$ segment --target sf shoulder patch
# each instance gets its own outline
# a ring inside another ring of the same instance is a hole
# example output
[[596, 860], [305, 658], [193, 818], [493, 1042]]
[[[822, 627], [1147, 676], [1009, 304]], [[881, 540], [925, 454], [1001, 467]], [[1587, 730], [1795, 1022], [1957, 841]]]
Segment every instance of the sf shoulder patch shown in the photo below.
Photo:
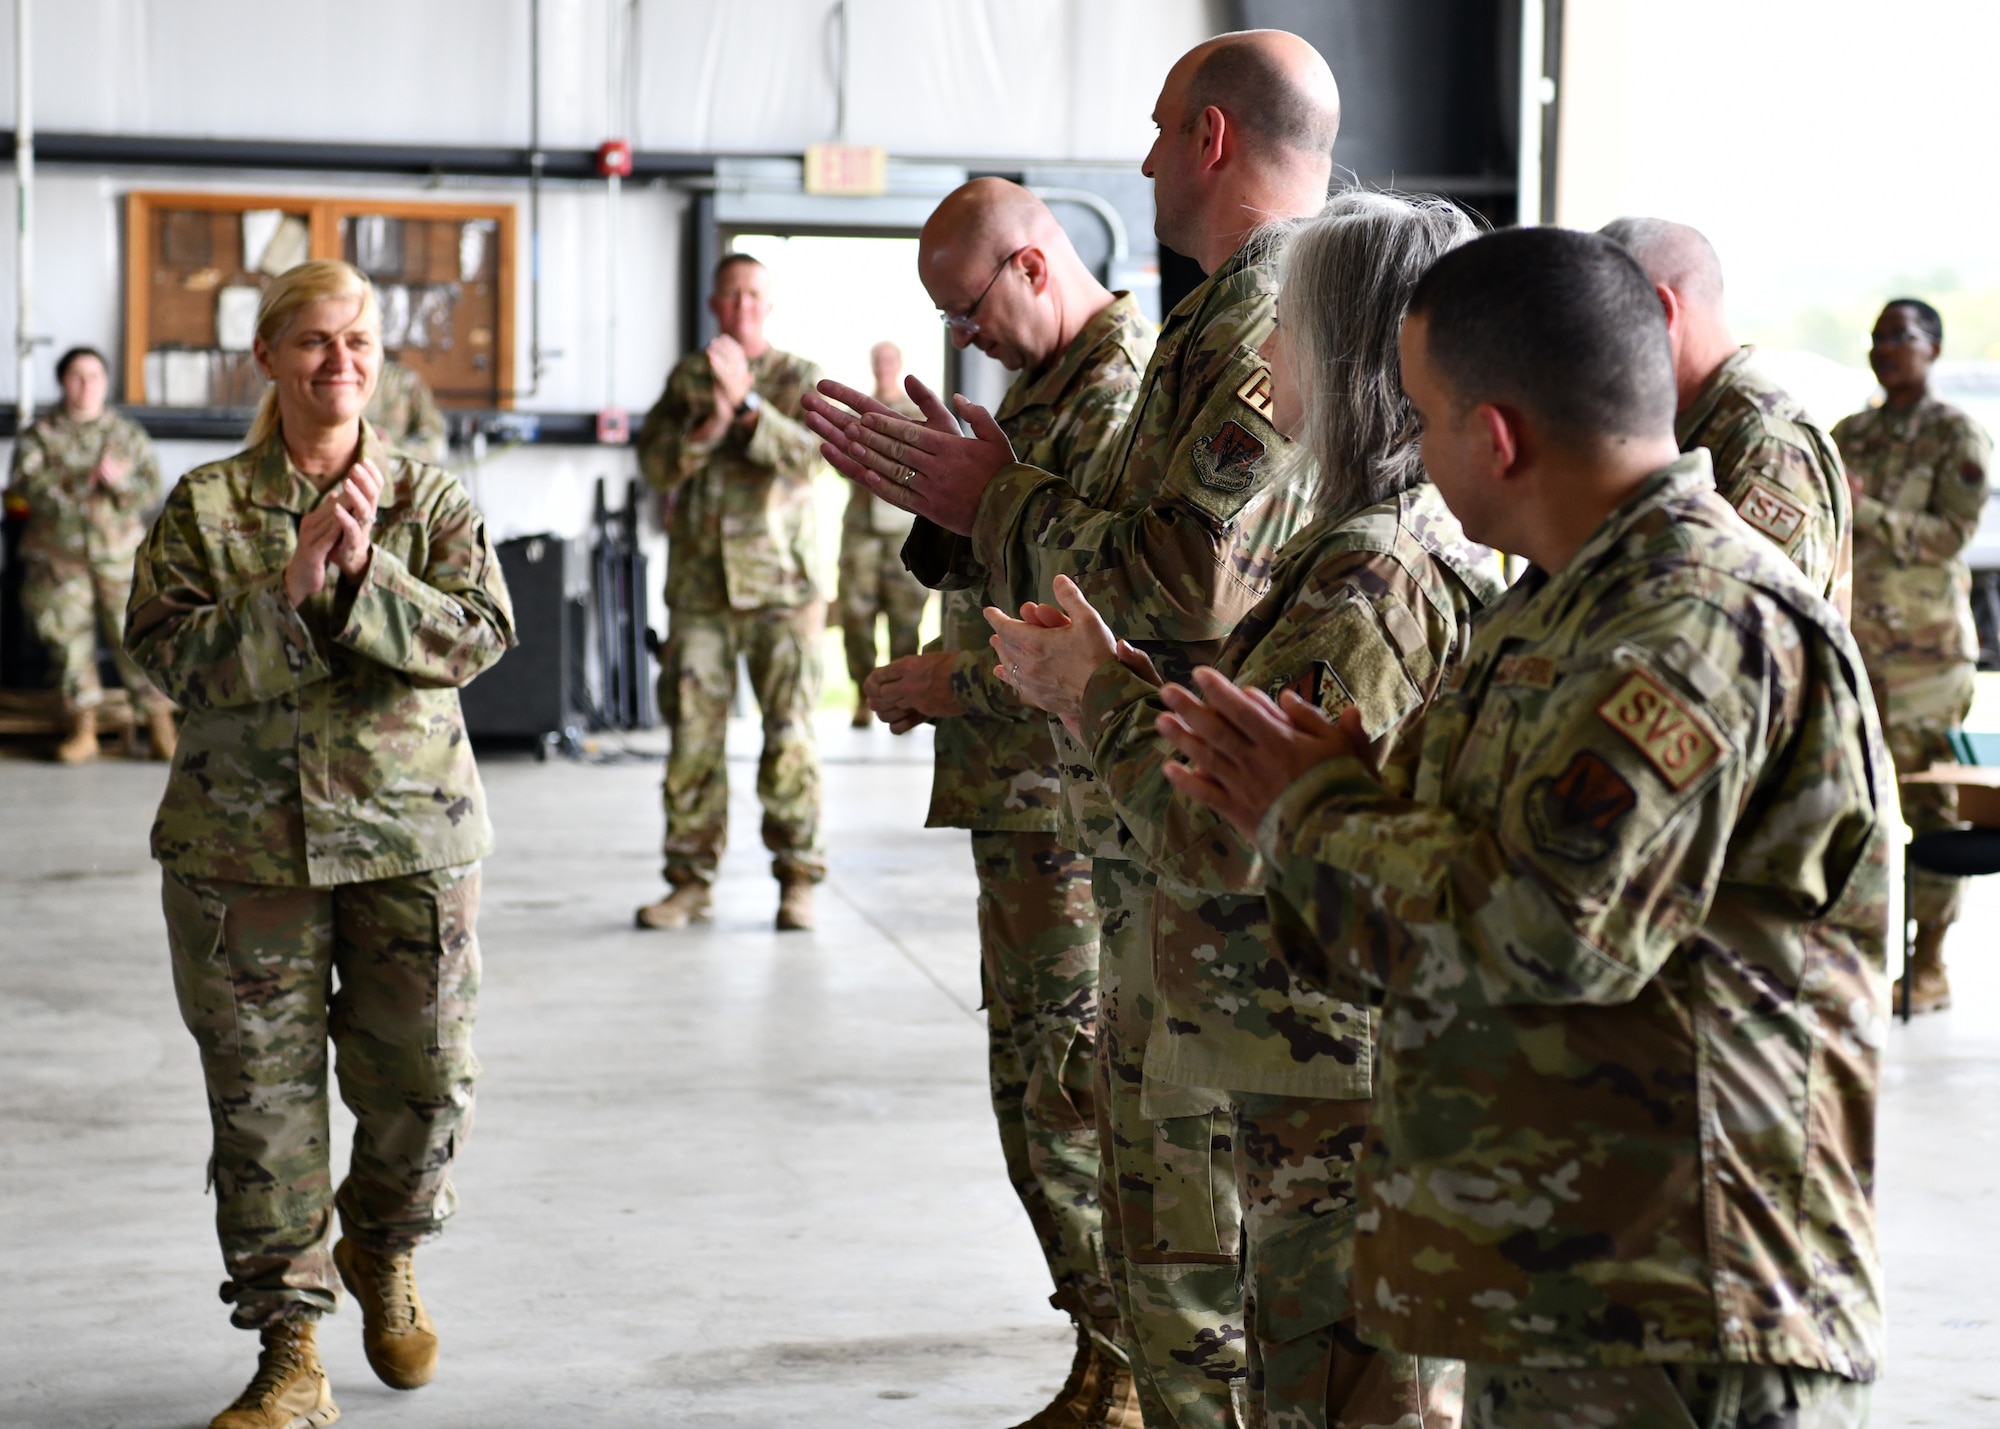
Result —
[[1217, 431], [1196, 441], [1190, 450], [1197, 476], [1202, 484], [1216, 490], [1231, 493], [1248, 489], [1255, 476], [1257, 462], [1265, 455], [1266, 446], [1237, 421], [1225, 421]]
[[1260, 366], [1238, 390], [1235, 395], [1266, 421], [1272, 418], [1274, 407], [1270, 370]]
[[1609, 762], [1592, 750], [1577, 752], [1559, 775], [1539, 777], [1530, 784], [1523, 811], [1528, 832], [1536, 846], [1547, 853], [1576, 863], [1594, 863], [1611, 852], [1615, 829], [1637, 804], [1636, 792]]
[[1737, 508], [1739, 514], [1751, 527], [1780, 545], [1787, 545], [1803, 524], [1806, 514], [1804, 509], [1761, 481], [1753, 480]]
[[1643, 670], [1633, 670], [1596, 712], [1643, 754], [1670, 787], [1678, 792], [1716, 763], [1721, 753], [1720, 744], [1684, 703]]

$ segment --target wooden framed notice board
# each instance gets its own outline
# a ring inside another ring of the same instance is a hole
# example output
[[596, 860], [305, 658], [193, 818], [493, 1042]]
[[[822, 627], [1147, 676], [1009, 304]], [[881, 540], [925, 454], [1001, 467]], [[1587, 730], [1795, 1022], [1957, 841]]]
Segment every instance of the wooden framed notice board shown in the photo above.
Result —
[[513, 394], [514, 208], [504, 205], [238, 194], [132, 191], [128, 196], [124, 398], [129, 404], [181, 407], [242, 407], [254, 404], [264, 385], [249, 351], [257, 302], [269, 278], [308, 258], [345, 258], [366, 272], [378, 287], [385, 352], [425, 378], [442, 407], [510, 408]]

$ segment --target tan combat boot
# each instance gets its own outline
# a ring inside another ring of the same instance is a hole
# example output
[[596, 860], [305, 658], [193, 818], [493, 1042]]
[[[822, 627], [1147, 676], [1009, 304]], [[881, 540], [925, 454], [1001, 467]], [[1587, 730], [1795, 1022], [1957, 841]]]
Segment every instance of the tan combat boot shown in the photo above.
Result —
[[696, 881], [675, 886], [666, 898], [639, 908], [634, 919], [639, 928], [667, 930], [683, 928], [691, 923], [708, 921], [711, 915], [712, 896], [708, 885]]
[[382, 1258], [344, 1237], [334, 1248], [334, 1260], [342, 1280], [362, 1309], [364, 1350], [369, 1363], [383, 1383], [397, 1390], [413, 1390], [427, 1384], [435, 1374], [439, 1342], [414, 1280], [413, 1251]]
[[1073, 1429], [1090, 1421], [1082, 1417], [1094, 1405], [1099, 1393], [1100, 1362], [1098, 1353], [1087, 1331], [1080, 1324], [1077, 1328], [1078, 1344], [1067, 1378], [1049, 1405], [1018, 1425], [1013, 1429]]
[[151, 750], [151, 759], [158, 761], [171, 761], [177, 746], [177, 727], [171, 710], [156, 709], [148, 712], [145, 716]]
[[56, 751], [56, 760], [66, 764], [78, 764], [96, 759], [100, 753], [97, 714], [95, 706], [74, 712], [71, 718], [67, 735]]
[[[1951, 993], [1942, 953], [1944, 939], [1948, 926], [1919, 922], [1915, 938], [1910, 969], [1912, 981], [1910, 1008], [1912, 1015], [1948, 1010], [1951, 1004]], [[1899, 978], [1892, 993], [1892, 1009], [1900, 1013], [1902, 1005], [1902, 982]]]
[[802, 877], [781, 878], [781, 896], [776, 918], [776, 928], [781, 931], [808, 931], [814, 927], [813, 885], [810, 880]]
[[1143, 1429], [1143, 1420], [1138, 1393], [1129, 1366], [1094, 1343], [1092, 1349], [1097, 1362], [1096, 1394], [1078, 1422], [1089, 1429]]
[[210, 1422], [210, 1429], [313, 1429], [334, 1423], [341, 1417], [317, 1353], [315, 1320], [292, 1320], [264, 1328], [257, 1372], [241, 1395]]

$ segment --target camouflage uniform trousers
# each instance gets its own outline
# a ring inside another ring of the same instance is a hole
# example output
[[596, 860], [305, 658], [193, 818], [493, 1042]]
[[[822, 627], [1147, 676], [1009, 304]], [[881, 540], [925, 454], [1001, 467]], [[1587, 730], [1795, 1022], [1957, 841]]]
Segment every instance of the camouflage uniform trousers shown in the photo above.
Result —
[[[1143, 1073], [1148, 1032], [1157, 1010], [1152, 988], [1151, 915], [1155, 879], [1135, 862], [1100, 858], [1093, 862], [1093, 892], [1100, 920], [1100, 1009], [1096, 1082], [1105, 1258], [1119, 1310], [1120, 1331], [1148, 1429], [1235, 1429], [1246, 1372], [1239, 1256], [1240, 1216], [1226, 1097], [1222, 1093], [1160, 1086], [1149, 1106]], [[1155, 1118], [1147, 1110], [1174, 1113]]]
[[919, 629], [929, 592], [902, 564], [900, 552], [905, 536], [843, 528], [840, 553], [837, 603], [849, 675], [857, 687], [877, 665], [877, 617], [887, 619], [891, 660], [918, 653]]
[[1253, 1329], [1248, 1341], [1249, 1389], [1246, 1429], [1456, 1429], [1462, 1412], [1463, 1366], [1456, 1360], [1415, 1357], [1370, 1347], [1357, 1336], [1351, 1294], [1356, 1172], [1371, 1110], [1371, 1101], [1232, 1093], [1234, 1161], [1242, 1199], [1246, 1270], [1245, 1321]]
[[980, 887], [978, 907], [984, 997], [988, 1028], [990, 1090], [1007, 1171], [1039, 1241], [1056, 1287], [1052, 1303], [1116, 1346], [1118, 1308], [1102, 1268], [1098, 1133], [1093, 1088], [1097, 1019], [1098, 932], [1087, 858], [1061, 847], [1053, 833], [975, 830], [970, 836]]
[[820, 771], [812, 716], [821, 691], [820, 637], [824, 627], [824, 604], [816, 602], [803, 607], [717, 613], [673, 611], [658, 687], [659, 706], [672, 735], [663, 788], [666, 817], [665, 876], [670, 885], [713, 884], [727, 840], [728, 804], [725, 738], [739, 655], [744, 659], [762, 718], [763, 740], [756, 788], [763, 811], [762, 835], [776, 878], [824, 879], [826, 868], [820, 840]]
[[[1957, 763], [1947, 732], [1962, 725], [1971, 708], [1974, 689], [1974, 666], [1954, 666], [1905, 683], [1897, 680], [1894, 672], [1873, 674], [1881, 686], [1876, 693], [1886, 742], [1898, 775], [1920, 772], [1935, 763]], [[1958, 798], [1952, 785], [1898, 785], [1904, 820], [1915, 835], [1958, 826]], [[1956, 921], [1960, 908], [1963, 879], [1913, 869], [1910, 874], [1910, 915], [1920, 923], [1948, 925]]]
[[1864, 1429], [1869, 1422], [1871, 1387], [1822, 1371], [1759, 1364], [1683, 1363], [1576, 1369], [1529, 1369], [1516, 1366], [1474, 1363], [1467, 1366], [1465, 1429], [1579, 1429], [1580, 1425], [1622, 1429]]
[[71, 712], [96, 707], [103, 699], [97, 656], [97, 633], [102, 631], [124, 686], [134, 706], [147, 713], [172, 709], [172, 704], [125, 651], [124, 628], [132, 584], [131, 565], [107, 566], [81, 562], [59, 565], [44, 561], [29, 561], [24, 568], [21, 592], [23, 605], [56, 670], [64, 707]]
[[[379, 1254], [397, 1254], [437, 1235], [457, 1207], [449, 1169], [471, 1126], [478, 1063], [470, 1046], [481, 970], [475, 925], [481, 878], [474, 864], [328, 887], [290, 887], [164, 876], [163, 897], [177, 1000], [201, 1054], [214, 1135], [210, 1172], [217, 1199], [217, 1228], [228, 1278], [219, 1291], [238, 1326], [249, 1328], [333, 1310], [339, 1294], [328, 1241], [337, 1207], [343, 1234]], [[340, 1095], [357, 1120], [349, 1170], [336, 1195], [330, 1182], [327, 1076], [328, 1038], [336, 1048]]]

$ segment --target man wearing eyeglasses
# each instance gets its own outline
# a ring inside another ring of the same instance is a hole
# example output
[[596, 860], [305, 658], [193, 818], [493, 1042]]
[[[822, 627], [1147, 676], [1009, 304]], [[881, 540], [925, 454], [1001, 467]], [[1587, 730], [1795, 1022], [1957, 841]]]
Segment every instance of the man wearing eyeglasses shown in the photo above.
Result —
[[[967, 537], [997, 606], [1050, 600], [1056, 573], [1073, 578], [1116, 631], [1150, 656], [1166, 680], [1186, 680], [1267, 590], [1272, 556], [1306, 520], [1309, 482], [1291, 478], [1290, 444], [1271, 424], [1270, 376], [1257, 351], [1273, 326], [1277, 255], [1255, 235], [1269, 222], [1318, 213], [1326, 199], [1339, 112], [1338, 88], [1322, 56], [1299, 36], [1264, 29], [1221, 36], [1189, 51], [1167, 74], [1153, 117], [1160, 131], [1143, 169], [1155, 182], [1156, 230], [1163, 243], [1196, 259], [1210, 276], [1167, 317], [1130, 420], [1108, 453], [1096, 495], [1065, 474], [1021, 463], [991, 416], [960, 399], [974, 437], [960, 438], [950, 412], [929, 392], [914, 392], [928, 420], [917, 427], [835, 383], [806, 399], [807, 418], [836, 469], [948, 531]], [[1247, 1373], [1237, 1255], [1239, 1219], [1227, 1094], [1147, 1076], [1145, 1056], [1154, 1009], [1148, 936], [1154, 878], [1121, 852], [1121, 828], [1092, 774], [1088, 749], [1058, 726], [1066, 837], [1091, 857], [1101, 933], [1098, 1077], [1106, 1255], [1146, 1424], [1153, 1429], [1221, 1429], [1235, 1423], [1231, 1385]]]
[[1666, 314], [1678, 392], [1676, 434], [1684, 453], [1703, 447], [1711, 453], [1716, 489], [1749, 525], [1781, 548], [1845, 617], [1852, 612], [1852, 502], [1839, 449], [1792, 397], [1751, 365], [1753, 349], [1736, 345], [1726, 318], [1720, 262], [1710, 242], [1693, 227], [1655, 218], [1625, 217], [1606, 225], [1601, 232], [1626, 248], [1644, 269]]
[[[1099, 950], [1090, 861], [1059, 834], [1060, 784], [1048, 720], [994, 675], [985, 620], [986, 580], [965, 539], [922, 521], [903, 552], [920, 577], [943, 589], [941, 639], [933, 650], [884, 666], [865, 685], [876, 711], [897, 733], [934, 719], [936, 764], [928, 826], [969, 828], [978, 879], [983, 993], [989, 1033], [989, 1083], [1008, 1175], [1027, 1212], [1054, 1282], [1053, 1304], [1073, 1316], [1078, 1336], [1073, 1369], [1054, 1402], [1030, 1422], [1039, 1428], [1137, 1425], [1138, 1406], [1119, 1350], [1117, 1302], [1100, 1264], [1099, 1142], [1094, 1078]], [[1088, 498], [1101, 494], [1104, 453], [1131, 411], [1155, 333], [1130, 294], [1109, 292], [1085, 266], [1043, 201], [1014, 183], [984, 177], [948, 194], [927, 222], [919, 246], [919, 272], [957, 348], [975, 347], [1019, 373], [995, 416], [1021, 460], [1066, 476]]]

